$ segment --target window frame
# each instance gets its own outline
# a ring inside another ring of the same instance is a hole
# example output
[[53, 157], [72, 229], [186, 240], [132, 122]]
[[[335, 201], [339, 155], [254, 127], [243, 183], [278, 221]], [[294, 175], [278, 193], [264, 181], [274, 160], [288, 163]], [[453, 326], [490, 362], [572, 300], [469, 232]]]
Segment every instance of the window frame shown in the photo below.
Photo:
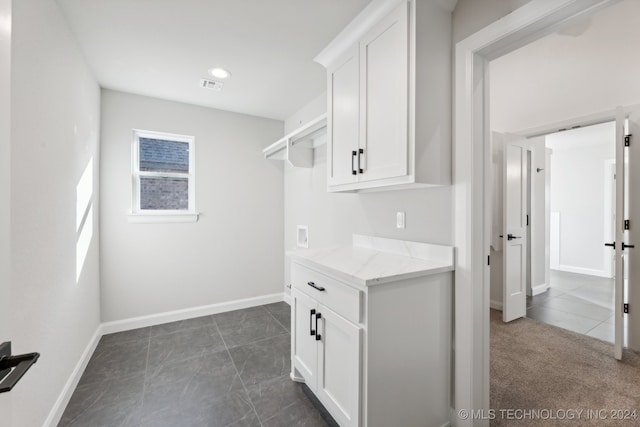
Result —
[[[129, 217], [129, 222], [196, 222], [199, 214], [196, 210], [195, 195], [195, 136], [183, 135], [162, 132], [133, 129], [131, 149], [131, 170], [132, 188], [131, 211]], [[156, 139], [187, 143], [189, 152], [189, 158], [188, 172], [164, 172], [140, 171], [140, 138]], [[186, 178], [188, 187], [187, 195], [188, 199], [188, 206], [186, 210], [161, 209], [140, 209], [141, 193], [141, 181], [142, 177], [159, 178]]]

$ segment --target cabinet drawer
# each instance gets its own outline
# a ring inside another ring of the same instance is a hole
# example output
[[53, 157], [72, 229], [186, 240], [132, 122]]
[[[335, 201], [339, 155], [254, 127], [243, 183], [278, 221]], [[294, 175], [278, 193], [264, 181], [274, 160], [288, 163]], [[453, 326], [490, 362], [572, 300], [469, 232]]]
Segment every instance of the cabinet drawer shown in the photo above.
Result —
[[360, 323], [361, 319], [361, 292], [347, 285], [330, 278], [322, 274], [302, 266], [294, 262], [291, 265], [291, 278], [292, 286], [315, 299], [317, 301], [354, 323]]

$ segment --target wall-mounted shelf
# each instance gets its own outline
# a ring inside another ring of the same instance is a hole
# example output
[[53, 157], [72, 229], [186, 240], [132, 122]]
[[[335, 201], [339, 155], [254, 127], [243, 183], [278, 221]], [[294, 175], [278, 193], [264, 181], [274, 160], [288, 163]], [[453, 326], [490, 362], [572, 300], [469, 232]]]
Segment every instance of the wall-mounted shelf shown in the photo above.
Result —
[[265, 159], [276, 160], [285, 160], [295, 167], [302, 167], [311, 168], [313, 165], [313, 149], [325, 143], [326, 143], [327, 116], [326, 113], [314, 119], [280, 139], [263, 150]]

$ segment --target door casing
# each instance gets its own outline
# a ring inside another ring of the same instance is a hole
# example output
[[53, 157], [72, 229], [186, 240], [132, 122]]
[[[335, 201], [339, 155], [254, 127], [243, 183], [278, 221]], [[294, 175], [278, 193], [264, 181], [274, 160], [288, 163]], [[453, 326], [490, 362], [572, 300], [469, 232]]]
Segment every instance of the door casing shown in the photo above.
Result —
[[[10, 107], [11, 39], [12, 33], [11, 29], [12, 17], [11, 0], [0, 0], [0, 343], [11, 340], [10, 312], [11, 308], [11, 290], [10, 257], [11, 253], [10, 238], [10, 199], [11, 195], [10, 182]], [[0, 412], [3, 422], [7, 425], [12, 425], [11, 412], [11, 393], [2, 393], [0, 397]]]
[[455, 49], [454, 166], [454, 243], [457, 248], [455, 279], [455, 329], [454, 384], [452, 426], [488, 425], [488, 420], [460, 420], [457, 415], [461, 409], [489, 409], [489, 269], [487, 263], [490, 242], [489, 177], [490, 165], [489, 136], [488, 62], [550, 33], [562, 25], [611, 5], [620, 0], [533, 0], [522, 7], [457, 43]]

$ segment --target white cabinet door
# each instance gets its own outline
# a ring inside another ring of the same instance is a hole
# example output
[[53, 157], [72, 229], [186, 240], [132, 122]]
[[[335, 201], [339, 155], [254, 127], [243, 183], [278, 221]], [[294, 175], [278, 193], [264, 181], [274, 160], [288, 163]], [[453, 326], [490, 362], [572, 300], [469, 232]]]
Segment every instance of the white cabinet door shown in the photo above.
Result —
[[360, 411], [361, 367], [361, 328], [353, 324], [324, 306], [319, 304], [318, 309], [321, 316], [319, 330], [320, 337], [318, 351], [318, 362], [317, 395], [339, 424], [344, 427], [350, 426], [355, 427], [359, 426]]
[[291, 344], [292, 350], [291, 354], [293, 367], [301, 374], [309, 388], [314, 391], [316, 390], [317, 364], [317, 344], [315, 334], [317, 303], [312, 299], [294, 288], [291, 291], [292, 328], [292, 340]]
[[360, 72], [361, 96], [360, 119], [361, 126], [360, 135], [360, 148], [364, 149], [362, 164], [364, 172], [358, 175], [361, 182], [408, 175], [409, 68], [409, 2], [403, 2], [396, 10], [376, 25], [360, 42]]
[[360, 107], [359, 84], [359, 63], [357, 45], [346, 53], [336, 65], [328, 70], [328, 100], [329, 104], [327, 154], [328, 162], [328, 186], [352, 183], [357, 182], [357, 155], [359, 140], [359, 111]]

